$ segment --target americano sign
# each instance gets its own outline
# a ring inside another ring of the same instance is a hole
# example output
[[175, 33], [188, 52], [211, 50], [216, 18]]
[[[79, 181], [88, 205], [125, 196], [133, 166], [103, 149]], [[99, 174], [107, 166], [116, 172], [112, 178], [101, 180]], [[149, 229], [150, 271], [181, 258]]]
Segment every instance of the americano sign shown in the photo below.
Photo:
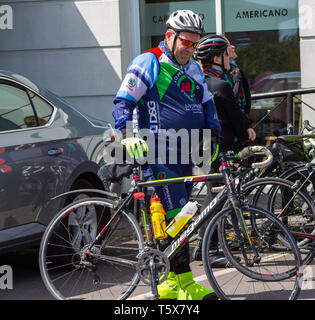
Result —
[[229, 5], [224, 7], [223, 16], [224, 14], [224, 25], [223, 29], [227, 32], [256, 31], [290, 29], [298, 29], [298, 0], [285, 1], [281, 0], [251, 0], [241, 1], [228, 1]]
[[244, 19], [255, 18], [259, 18], [266, 17], [264, 18], [272, 17], [276, 17], [287, 16], [288, 14], [288, 9], [282, 8], [284, 9], [272, 9], [258, 10], [254, 10], [238, 11], [236, 15], [236, 19]]

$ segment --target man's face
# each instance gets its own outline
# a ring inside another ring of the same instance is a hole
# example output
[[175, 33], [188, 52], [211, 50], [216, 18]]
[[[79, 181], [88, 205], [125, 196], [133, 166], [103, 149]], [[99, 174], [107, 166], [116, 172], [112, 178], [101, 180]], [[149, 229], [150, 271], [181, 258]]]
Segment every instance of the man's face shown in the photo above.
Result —
[[[174, 49], [174, 55], [178, 63], [183, 65], [187, 63], [189, 61], [193, 54], [195, 50], [193, 45], [191, 45], [192, 44], [198, 43], [200, 39], [200, 35], [195, 33], [187, 32], [180, 32], [179, 35], [176, 40]], [[165, 38], [170, 50], [172, 50], [176, 33], [176, 32], [172, 30], [168, 30], [166, 33], [166, 37]], [[190, 44], [188, 48], [187, 43], [189, 45], [190, 42]]]

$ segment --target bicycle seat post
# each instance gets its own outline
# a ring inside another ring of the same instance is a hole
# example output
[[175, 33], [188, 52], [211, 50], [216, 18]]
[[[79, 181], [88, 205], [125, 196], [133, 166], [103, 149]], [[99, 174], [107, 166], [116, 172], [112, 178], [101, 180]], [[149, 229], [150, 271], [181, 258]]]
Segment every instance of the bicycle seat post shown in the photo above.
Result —
[[133, 168], [133, 174], [132, 178], [135, 184], [136, 185], [139, 181], [140, 183], [140, 179], [139, 172], [138, 168], [134, 167], [136, 168]]
[[133, 184], [135, 188], [135, 192], [133, 196], [135, 201], [138, 201], [139, 205], [139, 211], [136, 212], [141, 215], [142, 220], [145, 233], [145, 239], [146, 245], [150, 247], [154, 244], [154, 240], [153, 235], [154, 235], [151, 222], [151, 217], [148, 215], [145, 203], [145, 200], [146, 196], [143, 190], [146, 187], [141, 186], [141, 181], [138, 168], [134, 168], [133, 171]]

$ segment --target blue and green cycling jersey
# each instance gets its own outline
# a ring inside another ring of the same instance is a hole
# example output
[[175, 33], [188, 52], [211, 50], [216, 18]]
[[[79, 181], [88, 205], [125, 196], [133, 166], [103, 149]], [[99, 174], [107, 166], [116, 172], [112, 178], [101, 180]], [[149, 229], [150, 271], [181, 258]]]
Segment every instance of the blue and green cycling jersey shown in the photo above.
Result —
[[200, 65], [195, 60], [190, 59], [188, 63], [184, 65], [179, 65], [172, 59], [168, 49], [164, 42], [161, 42], [158, 47], [152, 49], [136, 57], [129, 66], [125, 77], [118, 92], [114, 101], [115, 107], [113, 111], [113, 116], [115, 120], [115, 128], [121, 130], [125, 128], [127, 121], [132, 121], [133, 117], [133, 110], [136, 109], [137, 119], [139, 129], [149, 129], [152, 133], [156, 134], [164, 130], [174, 129], [177, 131], [183, 128], [189, 131], [192, 129], [215, 129], [217, 132], [221, 130], [216, 111], [214, 101], [212, 95], [208, 90]]

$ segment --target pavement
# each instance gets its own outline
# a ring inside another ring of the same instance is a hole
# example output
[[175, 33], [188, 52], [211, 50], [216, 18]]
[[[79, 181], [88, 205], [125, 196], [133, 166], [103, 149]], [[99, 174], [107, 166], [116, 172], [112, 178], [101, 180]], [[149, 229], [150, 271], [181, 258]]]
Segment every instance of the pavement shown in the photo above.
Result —
[[[53, 299], [44, 285], [40, 275], [38, 263], [38, 255], [36, 249], [24, 249], [0, 255], [0, 300], [51, 300]], [[304, 283], [304, 287], [299, 297], [299, 300], [315, 300], [315, 261], [308, 268], [307, 273], [308, 281]], [[191, 266], [195, 280], [204, 286], [210, 288], [209, 283], [205, 274], [202, 261], [192, 261]], [[135, 290], [130, 300], [143, 300], [146, 293], [150, 293], [150, 287], [141, 285]], [[3, 266], [9, 266], [12, 270], [13, 274], [12, 284], [12, 288], [3, 289], [5, 272], [4, 271]], [[217, 269], [216, 271], [223, 277], [227, 279], [228, 275], [232, 275], [230, 267], [225, 269]], [[191, 251], [195, 245], [194, 242], [190, 244]]]

